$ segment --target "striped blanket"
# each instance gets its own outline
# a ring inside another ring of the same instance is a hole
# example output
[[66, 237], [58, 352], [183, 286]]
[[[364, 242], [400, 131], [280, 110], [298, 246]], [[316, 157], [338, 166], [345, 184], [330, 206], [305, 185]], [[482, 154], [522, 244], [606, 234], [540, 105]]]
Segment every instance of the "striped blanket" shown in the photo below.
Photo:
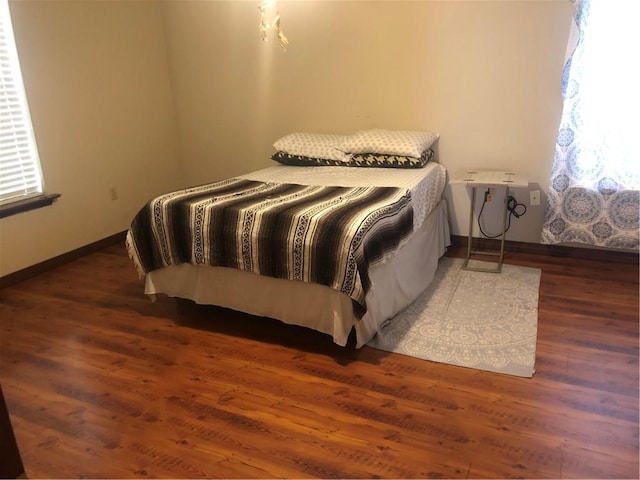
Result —
[[227, 180], [166, 194], [151, 200], [136, 215], [127, 234], [127, 247], [140, 275], [162, 267], [184, 263], [234, 268], [276, 278], [318, 283], [343, 292], [352, 298], [356, 315], [361, 317], [366, 311], [365, 296], [370, 284], [368, 268], [394, 251], [413, 230], [413, 213], [409, 191], [392, 187], [335, 187], [261, 182], [238, 178]]

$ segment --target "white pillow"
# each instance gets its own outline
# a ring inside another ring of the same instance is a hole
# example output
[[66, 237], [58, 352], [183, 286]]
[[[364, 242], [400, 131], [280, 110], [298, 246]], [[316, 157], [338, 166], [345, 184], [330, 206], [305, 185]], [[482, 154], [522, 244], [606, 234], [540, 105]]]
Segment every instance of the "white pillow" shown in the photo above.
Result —
[[289, 154], [313, 158], [328, 159], [348, 162], [351, 156], [345, 153], [342, 144], [347, 137], [342, 135], [324, 134], [297, 132], [285, 136], [277, 140], [273, 145], [276, 150]]
[[377, 153], [381, 154], [406, 156], [419, 158], [440, 136], [434, 132], [411, 131], [397, 131], [381, 129], [372, 129], [359, 131], [348, 137], [342, 144], [343, 151], [349, 153]]

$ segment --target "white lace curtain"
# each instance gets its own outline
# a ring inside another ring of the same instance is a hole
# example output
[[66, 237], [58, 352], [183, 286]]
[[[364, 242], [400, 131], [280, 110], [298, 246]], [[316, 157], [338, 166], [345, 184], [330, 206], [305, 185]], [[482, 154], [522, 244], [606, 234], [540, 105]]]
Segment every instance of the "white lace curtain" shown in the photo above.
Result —
[[541, 241], [548, 244], [573, 242], [614, 248], [639, 249], [640, 161], [638, 142], [640, 131], [636, 117], [640, 108], [640, 76], [636, 58], [640, 37], [636, 23], [640, 9], [640, 3], [635, 0], [623, 1], [597, 0], [571, 0], [574, 7], [574, 17], [578, 34], [578, 42], [564, 69], [562, 83], [564, 106], [555, 150], [551, 181]]

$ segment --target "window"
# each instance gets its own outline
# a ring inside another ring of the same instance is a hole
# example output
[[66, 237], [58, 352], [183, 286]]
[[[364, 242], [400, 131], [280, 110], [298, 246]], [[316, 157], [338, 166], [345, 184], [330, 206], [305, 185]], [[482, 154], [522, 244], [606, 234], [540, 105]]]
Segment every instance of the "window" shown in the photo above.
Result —
[[50, 204], [57, 195], [43, 195], [43, 179], [20, 69], [9, 10], [8, 0], [0, 0], [0, 217]]
[[561, 123], [557, 139], [547, 207], [542, 234], [542, 243], [579, 243], [604, 247], [636, 250], [640, 248], [639, 222], [640, 218], [640, 163], [638, 159], [637, 124], [635, 118], [640, 108], [640, 97], [638, 90], [640, 75], [632, 53], [640, 37], [636, 24], [640, 8], [638, 1], [616, 2], [600, 0], [572, 0], [575, 21], [579, 39], [575, 49], [566, 65], [562, 81], [564, 101]]

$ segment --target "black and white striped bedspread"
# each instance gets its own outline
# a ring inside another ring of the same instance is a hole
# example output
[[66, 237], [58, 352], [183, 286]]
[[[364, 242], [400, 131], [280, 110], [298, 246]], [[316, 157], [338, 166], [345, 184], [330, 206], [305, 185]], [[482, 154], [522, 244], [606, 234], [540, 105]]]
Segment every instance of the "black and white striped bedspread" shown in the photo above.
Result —
[[233, 178], [211, 184], [170, 193], [153, 199], [135, 216], [127, 235], [127, 248], [141, 275], [162, 267], [184, 263], [235, 268], [271, 277], [318, 283], [338, 290], [353, 298], [356, 315], [361, 316], [366, 310], [364, 297], [369, 287], [368, 268], [394, 251], [413, 230], [413, 212], [410, 193], [405, 189], [390, 187], [338, 187], [259, 182], [240, 178]]

